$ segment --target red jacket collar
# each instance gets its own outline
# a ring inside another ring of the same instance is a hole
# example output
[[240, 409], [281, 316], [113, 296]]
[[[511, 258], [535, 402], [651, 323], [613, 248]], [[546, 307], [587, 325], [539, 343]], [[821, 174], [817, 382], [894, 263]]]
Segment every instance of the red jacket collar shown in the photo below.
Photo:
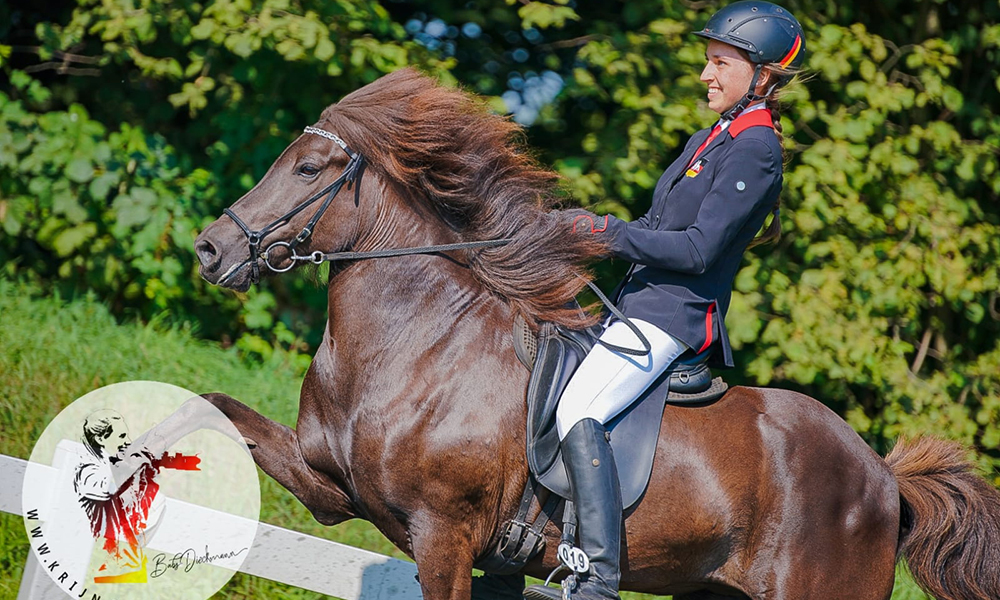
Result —
[[734, 138], [747, 129], [756, 126], [765, 126], [773, 129], [772, 115], [771, 110], [765, 108], [742, 113], [731, 123], [727, 129], [730, 135]]

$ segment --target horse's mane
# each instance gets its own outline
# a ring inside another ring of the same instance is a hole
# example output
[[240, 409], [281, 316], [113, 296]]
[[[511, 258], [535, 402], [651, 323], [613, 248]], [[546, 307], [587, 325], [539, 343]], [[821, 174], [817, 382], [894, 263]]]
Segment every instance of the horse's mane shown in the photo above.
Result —
[[607, 253], [605, 246], [592, 235], [572, 233], [572, 214], [552, 211], [557, 199], [558, 175], [539, 166], [525, 148], [523, 130], [509, 119], [491, 113], [485, 102], [465, 92], [442, 87], [434, 80], [408, 68], [395, 71], [352, 93], [323, 111], [322, 118], [353, 147], [366, 157], [369, 167], [408, 191], [411, 197], [429, 204], [465, 241], [514, 238], [510, 245], [471, 252], [470, 269], [479, 282], [506, 301], [530, 322], [551, 321], [576, 327], [593, 321], [591, 316], [581, 313], [572, 302], [590, 276], [584, 266]]

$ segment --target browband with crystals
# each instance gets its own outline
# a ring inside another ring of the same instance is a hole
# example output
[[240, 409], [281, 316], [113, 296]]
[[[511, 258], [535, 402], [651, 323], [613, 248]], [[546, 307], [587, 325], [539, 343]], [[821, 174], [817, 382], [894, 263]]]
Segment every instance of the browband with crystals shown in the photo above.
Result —
[[346, 152], [353, 157], [354, 153], [350, 150], [345, 142], [337, 135], [319, 128], [311, 126], [304, 127], [304, 132], [318, 135], [327, 139], [331, 140], [337, 144]]

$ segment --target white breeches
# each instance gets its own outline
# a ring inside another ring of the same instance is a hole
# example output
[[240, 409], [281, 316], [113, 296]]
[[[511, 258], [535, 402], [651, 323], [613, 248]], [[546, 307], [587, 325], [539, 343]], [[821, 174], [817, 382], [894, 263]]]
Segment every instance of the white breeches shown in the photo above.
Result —
[[[639, 397], [687, 347], [681, 342], [650, 323], [637, 319], [631, 320], [647, 338], [652, 346], [648, 356], [631, 356], [614, 352], [596, 343], [572, 377], [560, 398], [556, 412], [558, 437], [561, 441], [577, 422], [589, 417], [605, 424]], [[615, 320], [599, 338], [609, 343], [630, 348], [642, 349], [642, 344], [625, 323]]]

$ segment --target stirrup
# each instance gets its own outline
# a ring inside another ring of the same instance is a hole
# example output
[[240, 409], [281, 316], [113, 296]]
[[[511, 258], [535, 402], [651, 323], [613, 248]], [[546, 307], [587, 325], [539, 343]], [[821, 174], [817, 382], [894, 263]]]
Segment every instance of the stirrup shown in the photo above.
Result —
[[572, 594], [580, 587], [575, 573], [571, 572], [567, 577], [562, 580], [558, 589], [550, 587], [552, 577], [566, 567], [560, 566], [553, 571], [546, 580], [544, 585], [537, 585], [530, 586], [524, 590], [523, 595], [524, 600], [552, 600], [557, 596], [563, 600], [572, 600]]

